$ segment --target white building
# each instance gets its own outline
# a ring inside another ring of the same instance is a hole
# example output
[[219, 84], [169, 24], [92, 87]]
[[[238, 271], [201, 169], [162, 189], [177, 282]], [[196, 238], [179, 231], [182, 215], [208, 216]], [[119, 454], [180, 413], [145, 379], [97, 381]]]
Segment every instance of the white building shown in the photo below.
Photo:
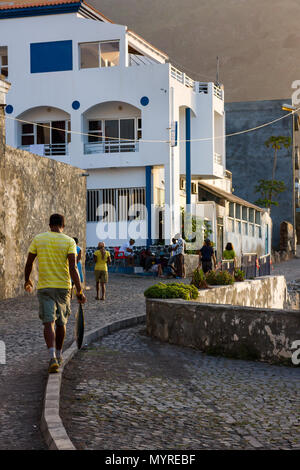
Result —
[[[99, 239], [105, 238], [104, 229], [109, 235], [106, 245], [115, 246], [132, 236], [140, 245], [163, 238], [167, 244], [174, 234], [181, 231], [181, 207], [198, 207], [199, 214], [209, 220], [213, 229], [212, 237], [220, 254], [224, 245], [240, 229], [233, 222], [231, 229], [235, 231], [227, 234], [231, 196], [231, 179], [226, 170], [224, 96], [223, 88], [214, 84], [194, 81], [169, 63], [167, 55], [124, 26], [115, 24], [83, 1], [61, 0], [54, 2], [8, 3], [0, 6], [0, 69], [12, 85], [7, 97], [7, 145], [18, 147], [82, 168], [88, 175], [87, 222], [87, 246], [96, 246]], [[247, 208], [243, 222], [247, 224], [247, 230], [241, 228], [245, 246], [261, 246], [261, 253], [269, 252], [269, 239], [266, 246], [264, 222], [259, 215], [261, 210], [240, 200], [238, 204]], [[224, 204], [199, 200], [200, 182], [222, 191]], [[133, 203], [141, 205], [139, 213], [128, 214], [128, 210]], [[109, 204], [102, 212], [97, 211], [99, 204]], [[239, 251], [240, 237], [235, 236], [237, 247]]]

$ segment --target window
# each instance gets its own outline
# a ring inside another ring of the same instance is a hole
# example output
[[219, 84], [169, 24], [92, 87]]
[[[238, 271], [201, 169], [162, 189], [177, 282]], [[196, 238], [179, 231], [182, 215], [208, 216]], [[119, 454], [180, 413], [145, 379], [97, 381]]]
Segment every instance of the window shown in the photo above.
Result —
[[8, 77], [8, 55], [7, 46], [4, 46], [0, 47], [0, 74], [5, 75], [3, 76]]
[[230, 217], [234, 218], [235, 214], [235, 206], [234, 208], [235, 204], [231, 202], [229, 204], [229, 217]]
[[102, 142], [102, 121], [100, 120], [96, 120], [98, 121], [89, 121], [89, 125], [88, 134], [89, 134], [88, 138], [88, 142]]
[[137, 120], [137, 138], [138, 140], [142, 138], [142, 120], [143, 119], [139, 118]]
[[129, 118], [127, 119], [94, 120], [89, 121], [88, 138], [88, 142], [92, 144], [103, 142], [103, 147], [102, 151], [105, 153], [128, 152], [136, 151], [136, 145], [135, 141], [141, 133], [141, 127], [137, 128], [141, 125], [141, 118]]
[[120, 53], [119, 48], [119, 41], [108, 41], [106, 42], [101, 42], [85, 43], [79, 44], [80, 54], [80, 68], [90, 68], [111, 67], [119, 65], [119, 57]]
[[248, 208], [244, 206], [242, 208], [242, 219], [246, 221], [248, 220]]
[[258, 211], [256, 211], [255, 214], [255, 222], [257, 225], [261, 225], [261, 213]]
[[44, 150], [46, 156], [53, 155], [66, 155], [67, 151], [67, 145], [70, 141], [70, 130], [70, 121], [51, 121], [47, 122], [39, 122], [35, 124], [22, 124], [21, 131], [21, 146], [28, 146], [36, 144], [45, 145]]
[[[106, 222], [110, 222], [129, 221], [137, 218], [144, 220], [146, 216], [145, 199], [145, 188], [122, 188], [118, 189], [103, 189], [87, 190], [87, 222], [97, 222], [103, 220]], [[129, 215], [129, 210], [134, 204], [138, 205], [136, 212], [136, 215]]]
[[253, 223], [254, 223], [254, 211], [255, 213], [254, 209], [249, 208], [249, 221]]
[[236, 217], [237, 219], [241, 219], [241, 205], [237, 204], [236, 205]]

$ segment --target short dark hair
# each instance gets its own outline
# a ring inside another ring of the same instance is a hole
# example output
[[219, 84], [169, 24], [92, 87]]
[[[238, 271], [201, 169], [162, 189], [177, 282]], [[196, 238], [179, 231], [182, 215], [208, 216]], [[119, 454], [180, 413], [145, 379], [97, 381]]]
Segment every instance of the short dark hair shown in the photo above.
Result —
[[65, 220], [63, 215], [59, 214], [52, 214], [50, 217], [49, 224], [50, 228], [51, 226], [53, 227], [57, 226], [58, 227], [64, 227], [65, 225]]
[[77, 237], [73, 237], [73, 238], [76, 243], [77, 245], [78, 243], [78, 238]]
[[225, 249], [228, 251], [229, 251], [233, 250], [233, 246], [232, 243], [228, 242]]

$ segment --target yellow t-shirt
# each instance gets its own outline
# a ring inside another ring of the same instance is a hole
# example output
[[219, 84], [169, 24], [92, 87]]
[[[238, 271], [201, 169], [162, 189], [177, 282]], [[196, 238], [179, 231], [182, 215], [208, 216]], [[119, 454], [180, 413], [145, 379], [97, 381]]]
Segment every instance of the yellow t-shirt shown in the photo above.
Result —
[[37, 255], [39, 270], [39, 277], [37, 287], [37, 289], [50, 288], [54, 288], [71, 289], [71, 280], [69, 272], [68, 254], [77, 254], [76, 249], [76, 244], [73, 239], [62, 233], [49, 231], [38, 235], [34, 238], [29, 248], [29, 252]]
[[102, 257], [100, 250], [96, 250], [94, 253], [97, 259], [97, 261], [95, 265], [95, 271], [107, 271], [107, 261], [110, 256], [110, 253], [107, 251], [105, 251], [105, 256], [103, 260]]

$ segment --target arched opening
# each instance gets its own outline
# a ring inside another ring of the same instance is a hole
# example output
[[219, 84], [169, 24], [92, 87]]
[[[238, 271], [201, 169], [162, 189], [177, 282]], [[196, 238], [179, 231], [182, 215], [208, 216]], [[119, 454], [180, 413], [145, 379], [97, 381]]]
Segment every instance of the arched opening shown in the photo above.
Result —
[[138, 140], [142, 138], [142, 125], [141, 110], [127, 103], [119, 101], [110, 101], [95, 105], [87, 110], [83, 115], [84, 149], [84, 154], [101, 153], [132, 152], [138, 151]]
[[68, 155], [68, 145], [71, 140], [71, 134], [68, 132], [71, 128], [70, 114], [58, 108], [47, 106], [39, 106], [25, 111], [18, 116], [19, 121], [18, 126], [18, 147], [40, 155], [53, 156]]

